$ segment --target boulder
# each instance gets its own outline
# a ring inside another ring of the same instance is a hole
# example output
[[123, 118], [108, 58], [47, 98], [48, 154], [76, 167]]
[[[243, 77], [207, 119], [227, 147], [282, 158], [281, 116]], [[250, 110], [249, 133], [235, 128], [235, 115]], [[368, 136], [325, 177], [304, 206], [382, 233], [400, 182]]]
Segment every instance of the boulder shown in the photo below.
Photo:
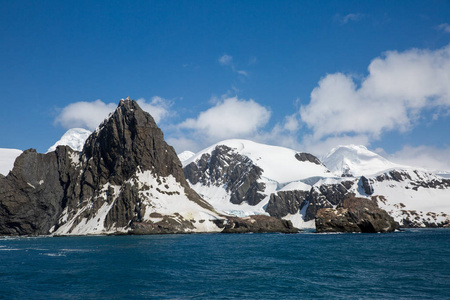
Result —
[[247, 217], [243, 218], [235, 217], [228, 217], [227, 220], [217, 220], [216, 225], [221, 228], [224, 228], [222, 232], [225, 233], [268, 233], [272, 232], [287, 233], [296, 233], [300, 231], [293, 226], [291, 221], [278, 219], [273, 217], [262, 215], [254, 215]]
[[368, 199], [352, 197], [349, 197], [340, 202], [336, 208], [325, 208], [321, 209], [317, 212], [315, 220], [316, 228], [316, 232], [320, 233], [327, 232], [355, 232], [366, 233], [391, 232], [398, 228], [398, 224], [394, 220], [387, 212], [379, 208], [375, 202]]

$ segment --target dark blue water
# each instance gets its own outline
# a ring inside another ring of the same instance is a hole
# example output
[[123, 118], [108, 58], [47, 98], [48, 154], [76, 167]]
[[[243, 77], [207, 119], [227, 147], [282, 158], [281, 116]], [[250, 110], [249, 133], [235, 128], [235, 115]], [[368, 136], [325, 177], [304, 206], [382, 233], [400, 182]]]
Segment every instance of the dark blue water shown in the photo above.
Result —
[[405, 232], [386, 234], [334, 234], [330, 235], [306, 234], [208, 234], [186, 235], [132, 236], [42, 238], [0, 238], [0, 297], [7, 299], [16, 298], [38, 299], [43, 298], [62, 299], [66, 298], [89, 299], [147, 298], [178, 299], [192, 298], [207, 299], [229, 298], [252, 299], [297, 299], [301, 298], [348, 299], [372, 298], [383, 299], [450, 299], [450, 229], [434, 230], [409, 230]]

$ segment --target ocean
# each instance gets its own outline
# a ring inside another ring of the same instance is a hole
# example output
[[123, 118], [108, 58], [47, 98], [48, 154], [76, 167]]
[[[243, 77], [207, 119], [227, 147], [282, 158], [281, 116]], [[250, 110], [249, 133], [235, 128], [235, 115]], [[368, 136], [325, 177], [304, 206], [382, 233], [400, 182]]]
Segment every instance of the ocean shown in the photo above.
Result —
[[308, 299], [312, 298], [335, 299], [450, 299], [450, 229], [409, 229], [404, 232], [384, 234], [317, 234], [310, 232], [295, 234], [205, 234], [130, 236], [46, 237], [20, 238], [0, 238], [0, 298], [5, 299], [268, 299]]

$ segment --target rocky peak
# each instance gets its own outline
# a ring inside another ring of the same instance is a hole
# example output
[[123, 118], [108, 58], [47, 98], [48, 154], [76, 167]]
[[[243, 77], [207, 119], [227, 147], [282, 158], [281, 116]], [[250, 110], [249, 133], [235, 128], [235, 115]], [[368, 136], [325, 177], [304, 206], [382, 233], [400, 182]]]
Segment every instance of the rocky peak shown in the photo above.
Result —
[[234, 204], [239, 204], [246, 202], [251, 205], [256, 205], [265, 197], [261, 194], [265, 188], [264, 183], [258, 182], [261, 176], [263, 170], [254, 164], [252, 160], [246, 156], [239, 154], [233, 149], [225, 145], [217, 145], [211, 153], [205, 153], [196, 161], [192, 162], [184, 167], [184, 173], [186, 178], [194, 185], [199, 182], [205, 186], [209, 186], [213, 185], [218, 187], [223, 186], [230, 195], [230, 202]]
[[182, 173], [181, 164], [173, 148], [165, 142], [163, 132], [159, 129], [151, 115], [140, 108], [136, 101], [127, 98], [127, 100], [121, 100], [117, 108], [99, 127], [87, 140], [83, 150], [82, 156], [92, 168], [96, 168], [97, 178], [94, 178], [96, 184], [103, 184], [110, 181], [114, 185], [129, 179], [140, 168], [141, 171], [150, 170], [161, 176], [167, 176], [171, 174], [180, 182], [184, 180]]

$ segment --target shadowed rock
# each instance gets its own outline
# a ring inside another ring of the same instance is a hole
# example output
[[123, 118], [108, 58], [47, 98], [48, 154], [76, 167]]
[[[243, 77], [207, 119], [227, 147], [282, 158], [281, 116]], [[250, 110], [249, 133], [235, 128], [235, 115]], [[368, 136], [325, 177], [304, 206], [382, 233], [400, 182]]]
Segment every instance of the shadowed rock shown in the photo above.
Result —
[[317, 214], [315, 220], [316, 228], [316, 232], [357, 232], [366, 233], [387, 232], [391, 232], [398, 228], [398, 226], [392, 217], [385, 211], [379, 208], [375, 202], [371, 200], [362, 198], [349, 197], [345, 199], [338, 205], [336, 209], [328, 208], [320, 209]]
[[228, 217], [226, 221], [220, 220], [219, 219], [216, 223], [220, 228], [224, 228], [222, 232], [225, 233], [251, 233], [249, 232], [258, 233], [269, 232], [292, 233], [296, 233], [300, 231], [292, 225], [291, 221], [278, 219], [277, 218], [261, 215], [254, 215], [247, 217], [243, 218], [233, 217]]

